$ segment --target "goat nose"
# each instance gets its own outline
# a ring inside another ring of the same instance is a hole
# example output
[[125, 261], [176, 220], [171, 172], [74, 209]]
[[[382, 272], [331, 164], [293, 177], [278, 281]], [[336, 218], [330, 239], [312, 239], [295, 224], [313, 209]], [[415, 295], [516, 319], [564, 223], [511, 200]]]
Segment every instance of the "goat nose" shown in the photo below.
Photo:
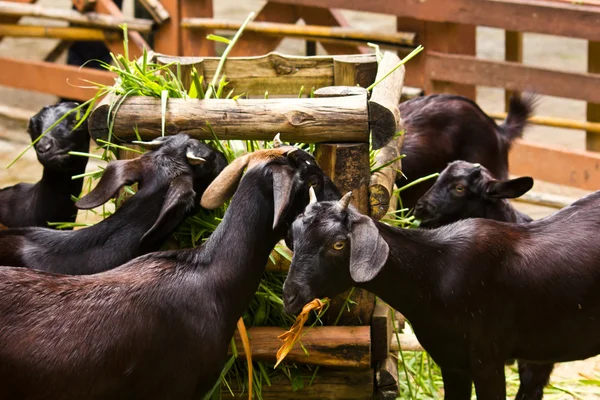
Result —
[[425, 212], [430, 213], [431, 213], [435, 212], [436, 208], [436, 206], [425, 200], [420, 200], [415, 206], [415, 213], [420, 214]]
[[40, 139], [36, 145], [36, 150], [40, 153], [44, 153], [48, 151], [52, 147], [52, 143], [51, 139], [44, 137]]

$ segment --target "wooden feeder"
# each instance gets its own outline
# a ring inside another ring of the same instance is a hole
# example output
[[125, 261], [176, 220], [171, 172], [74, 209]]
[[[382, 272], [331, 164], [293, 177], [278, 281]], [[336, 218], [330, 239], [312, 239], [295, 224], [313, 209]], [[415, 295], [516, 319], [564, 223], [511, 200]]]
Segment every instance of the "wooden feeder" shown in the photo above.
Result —
[[[317, 161], [343, 193], [353, 190], [353, 204], [363, 213], [379, 219], [395, 206], [392, 194], [396, 173], [401, 167], [399, 159], [370, 175], [369, 140], [371, 133], [373, 148], [382, 148], [375, 160], [376, 165], [385, 165], [399, 157], [403, 136], [395, 137], [403, 125], [397, 105], [401, 99], [405, 67], [398, 68], [369, 93], [364, 89], [391, 70], [400, 60], [394, 53], [386, 52], [378, 64], [375, 55], [293, 57], [272, 53], [259, 57], [228, 58], [223, 73], [236, 93], [247, 93], [250, 99], [167, 100], [165, 134], [185, 133], [200, 139], [213, 139], [207, 121], [221, 140], [271, 140], [279, 132], [284, 142], [317, 143], [315, 155]], [[367, 291], [356, 289], [352, 297], [356, 306], [342, 312], [341, 326], [325, 326], [308, 330], [301, 340], [311, 356], [306, 356], [300, 348], [295, 348], [285, 360], [289, 362], [321, 366], [314, 383], [294, 392], [286, 376], [272, 380], [270, 387], [263, 387], [263, 399], [303, 399], [307, 398], [340, 399], [396, 398], [398, 393], [397, 362], [389, 353], [399, 347], [392, 342], [392, 324], [396, 314]], [[137, 139], [134, 127], [143, 140], [151, 140], [161, 135], [161, 99], [148, 97], [132, 97], [123, 102], [114, 118], [113, 134], [118, 140], [129, 142]], [[178, 61], [185, 88], [190, 88], [190, 71], [194, 66], [205, 82], [212, 80], [219, 58], [175, 57], [154, 54], [153, 61], [166, 64]], [[276, 327], [256, 327], [249, 329], [254, 360], [274, 362], [277, 349], [282, 343], [276, 338], [284, 330]], [[107, 118], [110, 110], [108, 98], [92, 112], [88, 124], [93, 139], [106, 139], [108, 135]], [[327, 314], [331, 318], [340, 312], [347, 294], [334, 298]], [[290, 264], [274, 252], [275, 265], [271, 261], [266, 268], [284, 272]], [[315, 98], [297, 98], [302, 86], [308, 91], [315, 87]], [[269, 99], [264, 99], [265, 90], [269, 93]]]

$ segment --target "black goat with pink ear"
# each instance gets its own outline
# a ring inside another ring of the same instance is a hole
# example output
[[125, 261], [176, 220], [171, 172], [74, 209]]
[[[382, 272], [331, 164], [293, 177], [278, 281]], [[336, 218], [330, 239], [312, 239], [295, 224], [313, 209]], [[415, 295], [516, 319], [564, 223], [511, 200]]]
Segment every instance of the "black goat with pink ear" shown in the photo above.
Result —
[[497, 400], [506, 398], [504, 367], [506, 361], [513, 359], [526, 360], [534, 367], [548, 368], [552, 363], [583, 359], [600, 353], [600, 249], [597, 242], [600, 229], [600, 190], [545, 218], [527, 223], [508, 223], [478, 218], [466, 219], [435, 229], [401, 229], [389, 226], [360, 214], [345, 202], [312, 202], [293, 224], [294, 254], [290, 270], [284, 285], [284, 305], [289, 313], [298, 313], [303, 305], [315, 298], [332, 297], [353, 286], [361, 287], [375, 294], [399, 311], [410, 321], [418, 340], [441, 368], [446, 400], [469, 400], [474, 382], [478, 400]]

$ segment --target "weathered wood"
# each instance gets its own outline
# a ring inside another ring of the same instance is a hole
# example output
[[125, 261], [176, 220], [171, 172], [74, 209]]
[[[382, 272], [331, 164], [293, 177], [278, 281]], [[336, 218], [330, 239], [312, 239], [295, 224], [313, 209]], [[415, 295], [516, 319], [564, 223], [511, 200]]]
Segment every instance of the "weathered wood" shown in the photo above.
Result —
[[[588, 72], [591, 73], [600, 74], [600, 41], [590, 41], [588, 44]], [[586, 113], [587, 121], [596, 122], [596, 123], [600, 122], [600, 101], [596, 101], [595, 103], [588, 103], [586, 106]], [[590, 131], [586, 131], [586, 150], [600, 152], [600, 136]]]
[[[275, 248], [271, 253], [271, 256], [268, 261], [267, 265], [266, 270], [270, 272], [285, 272], [289, 271], [289, 267], [291, 263], [291, 259], [293, 254], [287, 247], [281, 247], [276, 252]], [[287, 257], [284, 257], [280, 252], [285, 253]]]
[[386, 166], [372, 174], [370, 179], [369, 190], [369, 199], [371, 216], [376, 219], [381, 219], [387, 214], [390, 208], [392, 194], [397, 172], [401, 170], [401, 160], [397, 158], [400, 157], [404, 136], [402, 136], [392, 139], [384, 148], [380, 149], [378, 153], [375, 157], [375, 167]]
[[389, 355], [391, 339], [391, 335], [393, 331], [392, 320], [393, 315], [389, 306], [379, 299], [378, 298], [374, 309], [371, 324], [371, 356], [372, 366], [374, 367], [379, 363], [385, 360]]
[[[307, 25], [299, 25], [286, 23], [264, 22], [251, 22], [245, 26], [245, 31], [277, 36], [292, 37], [317, 40], [330, 39], [352, 40], [356, 42], [362, 42], [363, 46], [369, 42], [373, 42], [381, 45], [405, 47], [406, 46], [414, 46], [415, 42], [415, 37], [414, 33], [404, 32], [400, 32], [392, 34], [388, 34], [377, 31], [368, 32], [364, 30], [347, 27]], [[208, 18], [187, 18], [182, 20], [182, 27], [190, 29], [202, 28], [203, 29], [213, 29], [232, 30], [236, 31], [243, 25], [239, 22], [230, 20], [220, 20]]]
[[[215, 42], [205, 38], [212, 31], [208, 30], [197, 30], [193, 31], [180, 28], [181, 42], [181, 55], [186, 56], [215, 56]], [[180, 3], [180, 18], [183, 19], [190, 17], [204, 17], [209, 18], [213, 17], [213, 0], [187, 0]], [[175, 54], [171, 52], [170, 54]]]
[[[364, 370], [321, 368], [315, 376], [313, 368], [299, 367], [292, 371], [296, 384], [302, 383], [303, 387], [297, 390], [293, 389], [290, 379], [281, 371], [270, 378], [271, 386], [263, 385], [261, 395], [264, 400], [302, 400], [311, 399], [334, 400], [366, 400], [373, 399], [374, 374], [371, 369]], [[230, 382], [234, 395], [238, 398], [246, 393], [236, 386], [236, 382]], [[232, 397], [227, 388], [222, 388], [223, 399]], [[310, 384], [314, 376], [314, 381]]]
[[356, 86], [330, 86], [328, 87], [321, 88], [314, 91], [314, 96], [318, 98], [327, 98], [343, 96], [360, 95], [367, 96], [368, 94], [365, 88], [360, 87]]
[[577, 199], [551, 194], [539, 192], [532, 192], [530, 191], [521, 196], [517, 198], [513, 199], [513, 201], [528, 203], [548, 207], [560, 209], [566, 207], [572, 203]]
[[419, 342], [415, 335], [411, 334], [398, 334], [397, 336], [393, 335], [391, 340], [390, 351], [425, 351], [422, 346]]
[[[368, 185], [370, 177], [369, 167], [369, 147], [368, 143], [344, 144], [328, 144], [319, 144], [316, 150], [315, 155], [317, 162], [339, 188], [343, 195], [352, 189], [353, 195], [352, 203], [364, 214], [369, 213]], [[351, 298], [356, 303], [348, 309], [343, 308], [349, 293], [348, 291], [332, 299], [328, 312], [324, 316], [325, 323], [332, 325], [340, 314], [339, 323], [344, 325], [355, 324], [370, 324], [374, 306], [374, 295], [356, 287]]]
[[[600, 122], [587, 122], [561, 118], [542, 116], [533, 116], [528, 119], [531, 124], [539, 125], [563, 128], [581, 130], [585, 130], [590, 133], [596, 134], [596, 135], [600, 133]], [[490, 117], [499, 120], [506, 120], [507, 113], [486, 112]]]
[[498, 87], [516, 91], [533, 91], [540, 94], [583, 100], [600, 104], [600, 74], [592, 74], [556, 71], [540, 68], [536, 68], [516, 63], [477, 59], [476, 57], [441, 53], [429, 51], [427, 66], [431, 79], [476, 85]]
[[0, 16], [21, 17], [25, 16], [57, 20], [66, 21], [76, 25], [91, 27], [96, 27], [121, 31], [120, 25], [126, 23], [130, 30], [146, 33], [151, 31], [153, 21], [141, 19], [122, 17], [118, 18], [108, 15], [91, 12], [83, 14], [71, 9], [52, 8], [35, 4], [25, 4], [15, 3], [11, 1], [0, 1]]
[[[287, 363], [299, 363], [340, 368], [348, 368], [369, 369], [371, 364], [370, 352], [371, 342], [369, 326], [348, 327], [342, 326], [323, 326], [310, 328], [305, 327], [300, 340], [302, 346], [297, 343], [283, 361]], [[248, 329], [252, 351], [253, 360], [275, 363], [276, 352], [281, 346], [283, 342], [277, 337], [286, 330], [278, 327], [254, 327]], [[245, 353], [237, 330], [234, 336], [239, 358], [245, 358]], [[308, 356], [302, 348], [307, 350]]]
[[576, 187], [586, 190], [597, 190], [600, 186], [600, 154], [594, 152], [567, 150], [533, 143], [519, 139], [513, 146], [509, 156], [510, 173], [519, 176], [528, 175], [537, 179], [563, 185]]
[[333, 56], [333, 78], [335, 86], [353, 86], [358, 85], [362, 87], [367, 87], [374, 82], [377, 72], [377, 64], [375, 55], [353, 55], [349, 56]]
[[[403, 126], [398, 106], [401, 96], [405, 73], [405, 68], [403, 64], [373, 88], [369, 102], [369, 111], [371, 126], [371, 141], [373, 149], [379, 149], [383, 147], [401, 130]], [[382, 59], [379, 63], [375, 80], [377, 82], [388, 74], [400, 61], [399, 57], [395, 54], [391, 52], [385, 52]]]
[[[505, 31], [505, 61], [510, 61], [515, 62], [522, 63], [523, 59], [523, 33], [515, 31]], [[517, 92], [507, 90], [505, 93], [505, 110], [507, 113], [509, 109], [510, 97]]]
[[86, 68], [29, 60], [20, 60], [8, 58], [0, 58], [0, 65], [2, 65], [2, 72], [0, 76], [0, 84], [21, 89], [53, 94], [62, 97], [80, 100], [87, 100], [95, 95], [96, 89], [85, 88], [91, 85], [82, 80], [86, 80], [111, 86], [114, 82], [114, 74], [104, 71]]
[[[297, 96], [303, 85], [307, 94], [313, 86], [315, 89], [334, 85], [338, 86], [346, 84], [334, 82], [334, 60], [338, 57], [324, 56], [308, 57], [284, 56], [278, 53], [270, 53], [266, 55], [255, 57], [240, 57], [228, 59], [223, 70], [229, 84], [226, 88], [234, 88], [237, 95], [243, 93], [253, 96], [263, 97], [266, 90], [271, 96], [278, 95], [292, 95]], [[202, 63], [204, 70], [204, 79], [208, 81], [212, 80], [220, 59], [213, 57], [172, 57], [158, 54], [153, 58], [160, 63], [179, 62], [183, 65], [193, 66]], [[366, 64], [375, 72], [377, 63], [374, 55], [360, 55], [353, 58], [353, 65], [360, 64]], [[373, 82], [374, 72], [371, 81], [366, 86]], [[354, 86], [353, 82], [346, 86]]]
[[168, 12], [161, 3], [157, 0], [139, 0], [142, 5], [148, 12], [153, 19], [157, 24], [162, 24], [170, 18], [170, 14]]
[[[334, 138], [350, 142], [366, 141], [368, 137], [368, 115], [366, 107], [366, 96], [355, 95], [336, 98], [321, 98], [315, 99], [303, 98], [220, 100], [222, 99], [199, 100], [169, 99], [166, 112], [166, 134], [186, 133], [200, 139], [209, 139], [213, 137], [207, 123], [211, 126], [219, 139], [228, 140], [240, 139], [271, 140], [275, 134], [280, 133], [283, 141], [300, 142], [323, 142]], [[122, 103], [118, 110], [113, 129], [115, 136], [122, 141], [130, 141], [136, 138], [135, 127], [143, 139], [153, 139], [161, 134], [161, 99], [146, 97], [130, 97]], [[99, 105], [91, 115], [88, 124], [90, 133], [94, 139], [107, 138], [108, 130], [106, 122], [109, 110], [108, 105]]]
[[394, 400], [398, 397], [399, 391], [398, 360], [389, 354], [386, 359], [382, 363], [376, 373], [376, 398], [379, 400]]
[[470, 0], [430, 0], [426, 1], [404, 0], [391, 1], [387, 0], [329, 0], [325, 3], [321, 0], [278, 0], [278, 3], [335, 8], [386, 14], [426, 21], [459, 23], [495, 27], [507, 30], [540, 33], [600, 41], [600, 7], [592, 5], [578, 5], [571, 2], [563, 3], [551, 0], [496, 0], [492, 1]]
[[106, 31], [100, 29], [71, 27], [22, 25], [6, 25], [0, 24], [0, 36], [5, 36], [19, 38], [27, 37], [30, 38], [36, 38], [57, 39], [73, 41], [102, 41], [122, 39], [122, 35], [118, 32]]

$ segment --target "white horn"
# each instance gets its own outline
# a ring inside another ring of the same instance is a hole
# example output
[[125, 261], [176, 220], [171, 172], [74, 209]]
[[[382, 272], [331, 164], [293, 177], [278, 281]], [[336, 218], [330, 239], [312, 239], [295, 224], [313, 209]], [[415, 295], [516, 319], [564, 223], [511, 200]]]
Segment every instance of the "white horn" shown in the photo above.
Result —
[[277, 148], [283, 145], [283, 144], [280, 138], [280, 133], [277, 133], [273, 140], [273, 148]]
[[347, 209], [352, 197], [352, 191], [350, 191], [342, 197], [339, 201], [338, 203], [340, 206], [342, 210], [343, 210]]
[[205, 163], [206, 161], [205, 159], [200, 157], [196, 157], [191, 151], [187, 151], [186, 156], [188, 160], [188, 162], [192, 165], [200, 165]]
[[309, 189], [309, 200], [310, 198], [309, 204], [312, 204], [317, 202], [318, 201], [313, 187], [311, 186]]
[[132, 141], [131, 143], [139, 146], [147, 150], [155, 150], [161, 147], [164, 143], [164, 141], [154, 140], [149, 142], [141, 141]]

